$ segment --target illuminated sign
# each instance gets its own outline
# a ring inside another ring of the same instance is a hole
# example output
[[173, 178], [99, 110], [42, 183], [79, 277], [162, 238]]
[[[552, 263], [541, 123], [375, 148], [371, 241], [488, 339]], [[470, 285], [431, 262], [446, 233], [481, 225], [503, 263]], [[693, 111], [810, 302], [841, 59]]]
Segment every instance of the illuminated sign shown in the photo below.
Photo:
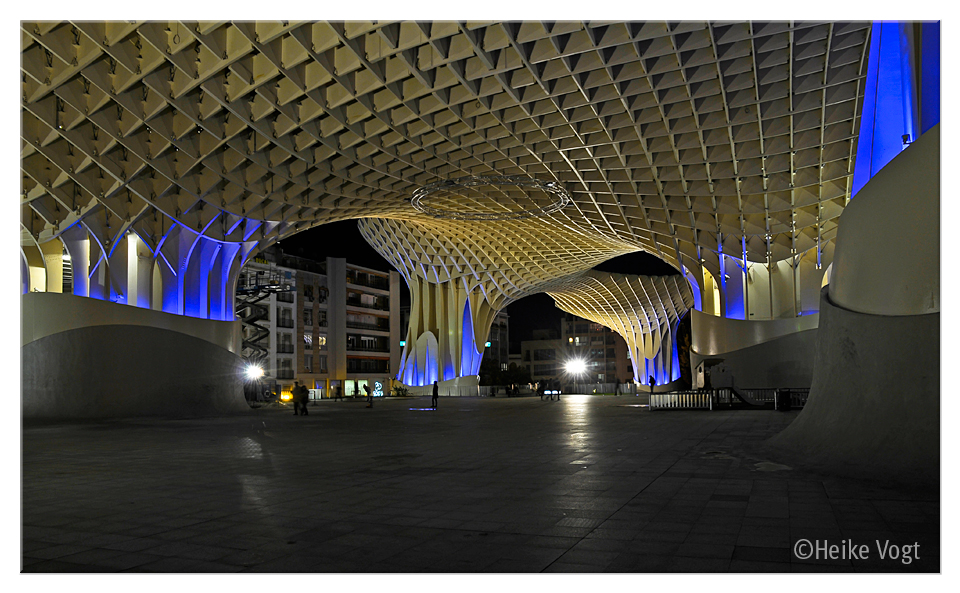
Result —
[[383, 397], [383, 384], [379, 381], [374, 381], [374, 385], [373, 396], [376, 397]]
[[400, 341], [400, 346], [403, 347], [405, 347], [406, 343], [405, 339]]
[[491, 342], [490, 341], [486, 341], [488, 342], [485, 342], [485, 347], [489, 347], [491, 346]]

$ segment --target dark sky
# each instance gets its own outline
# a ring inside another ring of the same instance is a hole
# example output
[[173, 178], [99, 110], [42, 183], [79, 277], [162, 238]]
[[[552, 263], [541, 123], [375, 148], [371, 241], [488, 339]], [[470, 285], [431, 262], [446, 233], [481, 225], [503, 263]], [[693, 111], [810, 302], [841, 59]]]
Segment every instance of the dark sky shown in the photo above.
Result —
[[[297, 234], [279, 242], [281, 249], [288, 254], [315, 259], [330, 257], [345, 258], [349, 263], [383, 271], [393, 270], [392, 266], [384, 259], [364, 240], [359, 231], [356, 219], [326, 224]], [[520, 300], [508, 306], [507, 311], [510, 317], [511, 352], [519, 352], [520, 341], [532, 339], [532, 332], [536, 329], [555, 329], [559, 336], [560, 322], [565, 313], [556, 307], [552, 298], [541, 293]], [[679, 274], [676, 270], [655, 256], [642, 252], [638, 252], [620, 256], [596, 266], [597, 270], [617, 273], [647, 275], [664, 275]], [[404, 284], [401, 290], [401, 305], [409, 303], [409, 293]]]
[[[360, 233], [357, 219], [329, 223], [303, 231], [291, 237], [279, 241], [280, 248], [287, 254], [318, 260], [328, 257], [344, 258], [349, 263], [381, 271], [390, 271], [395, 269], [367, 243]], [[401, 275], [401, 306], [409, 304], [409, 292]]]

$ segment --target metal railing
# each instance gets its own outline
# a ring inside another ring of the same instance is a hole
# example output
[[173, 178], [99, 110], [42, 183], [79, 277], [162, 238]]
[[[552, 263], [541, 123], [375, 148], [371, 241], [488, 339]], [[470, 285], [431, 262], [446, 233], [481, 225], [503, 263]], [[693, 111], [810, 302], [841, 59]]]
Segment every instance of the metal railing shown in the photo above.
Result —
[[389, 303], [379, 300], [372, 304], [364, 303], [359, 299], [351, 299], [347, 298], [346, 305], [351, 306], [375, 310], [385, 311], [389, 311]]
[[294, 353], [294, 345], [290, 344], [278, 344], [276, 352], [282, 354], [290, 354]]
[[280, 318], [282, 319], [278, 319], [276, 323], [277, 327], [286, 328], [294, 328], [294, 320], [292, 319]]
[[713, 390], [692, 390], [690, 391], [680, 391], [661, 393], [654, 393], [649, 396], [649, 409], [713, 409]]
[[365, 346], [347, 344], [347, 351], [350, 352], [354, 351], [357, 352], [373, 352], [385, 354], [390, 353], [390, 349], [389, 345]]
[[[656, 393], [650, 395], [650, 409], [707, 409], [711, 410], [738, 407], [751, 407], [736, 395], [732, 389], [726, 388]], [[789, 398], [791, 409], [799, 409], [805, 406], [809, 393], [809, 388], [767, 388], [753, 389], [737, 388], [737, 392], [757, 407], [769, 408], [778, 406], [778, 393], [780, 397], [779, 406], [785, 407], [786, 402], [784, 398]]]
[[293, 292], [280, 292], [276, 294], [277, 301], [282, 302], [289, 303], [293, 303], [295, 299]]
[[351, 321], [346, 321], [346, 327], [353, 329], [366, 329], [370, 330], [379, 331], [389, 332], [389, 325], [383, 326], [379, 324], [374, 324], [361, 322]]
[[379, 276], [355, 275], [347, 273], [346, 277], [346, 281], [351, 284], [383, 290], [389, 290], [390, 285], [388, 279]]

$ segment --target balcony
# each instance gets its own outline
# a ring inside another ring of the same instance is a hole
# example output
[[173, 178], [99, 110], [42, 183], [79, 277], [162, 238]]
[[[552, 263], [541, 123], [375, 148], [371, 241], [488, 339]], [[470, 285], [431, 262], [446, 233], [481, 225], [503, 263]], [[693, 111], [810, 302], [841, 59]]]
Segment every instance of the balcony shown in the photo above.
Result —
[[390, 373], [390, 368], [389, 361], [385, 360], [365, 360], [347, 359], [347, 373]]
[[294, 328], [294, 319], [282, 318], [277, 321], [277, 327], [284, 328]]
[[379, 276], [362, 273], [348, 272], [346, 275], [346, 282], [352, 284], [387, 291], [390, 287], [389, 279]]
[[285, 292], [277, 292], [276, 297], [277, 301], [287, 303], [293, 303], [295, 298], [293, 291], [289, 291]]
[[276, 378], [280, 380], [290, 380], [294, 379], [295, 375], [294, 370], [290, 369], [281, 369], [276, 371]]
[[277, 353], [282, 354], [294, 354], [294, 345], [290, 344], [278, 344], [277, 347]]
[[357, 307], [382, 311], [389, 311], [389, 302], [385, 299], [377, 299], [374, 303], [370, 304], [363, 303], [360, 298], [350, 298], [348, 297], [346, 301], [346, 305]]
[[354, 345], [348, 343], [347, 351], [360, 352], [372, 352], [385, 354], [389, 354], [390, 350], [389, 345], [384, 344], [372, 346]]
[[389, 332], [389, 323], [375, 324], [348, 320], [346, 323], [346, 328], [357, 329], [362, 329], [378, 331]]

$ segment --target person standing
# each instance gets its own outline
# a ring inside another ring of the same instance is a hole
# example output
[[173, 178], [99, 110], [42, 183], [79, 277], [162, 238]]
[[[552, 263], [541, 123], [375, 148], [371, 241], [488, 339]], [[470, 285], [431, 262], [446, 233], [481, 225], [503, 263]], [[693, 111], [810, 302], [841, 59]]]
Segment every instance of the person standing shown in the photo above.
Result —
[[291, 394], [291, 398], [293, 402], [294, 406], [294, 415], [299, 415], [300, 401], [300, 386], [299, 381], [295, 381], [295, 384], [292, 390]]
[[363, 388], [366, 394], [368, 403], [367, 407], [372, 409], [372, 402], [373, 404], [372, 396], [369, 385], [368, 384], [364, 384]]
[[647, 378], [649, 379], [650, 395], [652, 396], [654, 392], [654, 387], [657, 385], [656, 380], [652, 375]]
[[309, 391], [306, 385], [299, 385], [299, 394], [300, 404], [302, 415], [308, 415], [307, 405], [309, 400]]
[[432, 408], [437, 410], [438, 403], [438, 399], [439, 391], [438, 382], [435, 380], [433, 384], [432, 393]]
[[343, 390], [342, 385], [337, 385], [335, 391], [335, 401], [340, 400], [338, 401], [343, 401]]

